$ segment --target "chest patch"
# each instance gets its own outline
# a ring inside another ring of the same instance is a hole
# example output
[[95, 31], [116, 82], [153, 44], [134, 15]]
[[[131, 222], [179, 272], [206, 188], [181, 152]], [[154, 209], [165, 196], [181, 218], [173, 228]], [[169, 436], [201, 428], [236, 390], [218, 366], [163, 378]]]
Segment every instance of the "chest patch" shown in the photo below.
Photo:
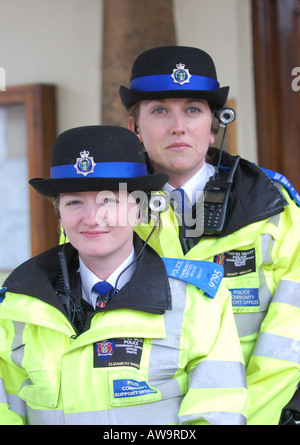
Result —
[[123, 379], [119, 380], [114, 380], [113, 384], [114, 388], [114, 398], [122, 398], [131, 397], [142, 396], [150, 394], [155, 394], [158, 392], [151, 388], [145, 381], [139, 382], [135, 380], [129, 379]]
[[242, 288], [240, 289], [228, 289], [231, 291], [232, 297], [232, 306], [235, 307], [258, 307], [260, 304], [258, 292], [258, 289], [254, 288]]
[[143, 346], [143, 339], [129, 338], [117, 338], [113, 339], [104, 340], [94, 343], [94, 368], [102, 367], [106, 367], [129, 366], [139, 369], [140, 368], [140, 364]]
[[214, 262], [223, 266], [224, 268], [224, 277], [232, 277], [239, 276], [251, 273], [256, 271], [255, 254], [255, 248], [247, 250], [239, 250], [226, 252], [222, 254], [216, 255], [214, 258]]

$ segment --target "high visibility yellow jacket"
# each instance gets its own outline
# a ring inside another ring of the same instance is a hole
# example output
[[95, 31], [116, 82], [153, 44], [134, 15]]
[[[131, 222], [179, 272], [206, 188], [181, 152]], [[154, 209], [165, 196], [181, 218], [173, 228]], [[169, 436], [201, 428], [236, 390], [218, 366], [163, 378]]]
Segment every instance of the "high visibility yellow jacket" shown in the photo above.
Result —
[[[163, 260], [148, 245], [137, 262], [137, 267], [130, 281], [115, 295], [106, 307], [95, 312], [86, 305], [83, 319], [84, 328], [80, 334], [75, 322], [70, 321], [55, 289], [59, 280], [58, 248], [54, 248], [30, 260], [15, 270], [5, 283], [7, 289], [0, 310], [0, 424], [150, 424], [246, 424], [246, 377], [241, 350], [232, 312], [229, 292], [219, 284], [219, 269], [210, 271], [202, 264], [193, 265], [206, 292], [185, 281], [168, 277]], [[72, 284], [78, 266], [77, 251], [67, 244], [65, 250]], [[177, 276], [183, 265], [186, 273], [191, 264], [177, 261], [170, 269], [172, 274]], [[141, 241], [136, 236], [135, 247], [138, 254], [141, 248]]]
[[[210, 261], [222, 264], [224, 268], [223, 284], [232, 292], [232, 303], [247, 370], [248, 396], [248, 424], [278, 424], [282, 410], [292, 397], [300, 380], [300, 210], [284, 188], [272, 180], [258, 167], [242, 159], [236, 171], [235, 180], [225, 231], [219, 236], [202, 236], [185, 255], [182, 249], [180, 239], [180, 230], [171, 209], [161, 214], [161, 230], [158, 237], [152, 236], [149, 243], [162, 256]], [[224, 171], [233, 164], [233, 156], [224, 153], [222, 159]], [[142, 238], [146, 238], [151, 227], [145, 226], [137, 231]], [[220, 152], [211, 150], [212, 163], [215, 164]]]

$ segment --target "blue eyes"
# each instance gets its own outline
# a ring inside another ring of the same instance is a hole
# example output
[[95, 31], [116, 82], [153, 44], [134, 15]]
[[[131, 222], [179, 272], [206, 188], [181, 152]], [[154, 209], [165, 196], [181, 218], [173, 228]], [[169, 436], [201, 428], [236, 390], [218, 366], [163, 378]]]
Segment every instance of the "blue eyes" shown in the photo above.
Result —
[[[98, 201], [97, 202], [98, 205], [103, 206], [103, 205], [116, 204], [118, 203], [118, 200], [114, 198], [112, 198], [106, 197], [108, 198], [104, 198]], [[78, 200], [73, 200], [66, 203], [66, 206], [71, 206], [69, 207], [84, 205], [84, 201]]]
[[[193, 106], [190, 106], [184, 110], [184, 112], [190, 114], [201, 113], [201, 108]], [[161, 107], [157, 107], [153, 110], [153, 114], [163, 114], [168, 112], [168, 109], [166, 108]]]
[[70, 206], [74, 206], [80, 204], [80, 201], [79, 201], [74, 200], [69, 202], [65, 205]]

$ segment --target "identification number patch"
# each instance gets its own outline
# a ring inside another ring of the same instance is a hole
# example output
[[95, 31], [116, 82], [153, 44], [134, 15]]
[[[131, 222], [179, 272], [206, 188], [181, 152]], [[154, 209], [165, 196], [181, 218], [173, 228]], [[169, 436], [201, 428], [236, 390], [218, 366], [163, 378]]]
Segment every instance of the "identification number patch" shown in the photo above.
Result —
[[226, 252], [222, 254], [216, 255], [214, 258], [214, 262], [223, 266], [224, 268], [224, 277], [233, 277], [248, 274], [256, 271], [255, 254], [255, 248], [247, 250], [233, 251]]
[[94, 343], [94, 368], [102, 367], [106, 367], [129, 366], [139, 369], [140, 368], [140, 364], [143, 346], [143, 339], [131, 338], [116, 338], [114, 339], [104, 340]]

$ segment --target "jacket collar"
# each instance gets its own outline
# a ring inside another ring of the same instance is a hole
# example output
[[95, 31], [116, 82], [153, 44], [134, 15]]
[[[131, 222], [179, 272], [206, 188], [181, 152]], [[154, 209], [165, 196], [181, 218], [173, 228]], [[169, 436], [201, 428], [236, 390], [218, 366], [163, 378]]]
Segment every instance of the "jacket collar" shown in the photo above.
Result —
[[[258, 167], [254, 164], [242, 158], [238, 165], [235, 176], [232, 194], [230, 201], [227, 222], [224, 230], [221, 236], [226, 236], [248, 225], [268, 218], [283, 211], [285, 206], [288, 204], [278, 188], [270, 178]], [[229, 169], [233, 165], [235, 157], [223, 151], [221, 159], [221, 163], [220, 174], [226, 177], [228, 173]], [[208, 162], [216, 166], [218, 162], [220, 151], [215, 148], [210, 148], [208, 152]]]
[[[138, 259], [136, 265], [136, 269], [131, 279], [113, 298], [110, 303], [106, 306], [105, 310], [124, 309], [129, 309], [138, 310], [155, 314], [162, 314], [167, 310], [172, 309], [171, 300], [171, 294], [167, 275], [163, 262], [160, 257], [151, 247], [147, 245], [142, 254]], [[50, 304], [65, 313], [64, 307], [55, 293], [54, 283], [57, 283], [60, 273], [60, 269], [58, 253], [62, 246], [57, 246], [27, 261], [14, 270], [6, 280], [4, 284], [8, 291], [31, 296]], [[75, 281], [74, 277], [78, 269], [78, 251], [69, 244], [65, 244], [64, 248], [70, 276], [70, 283]], [[134, 238], [134, 245], [137, 256], [140, 252], [143, 244], [139, 237], [135, 233]]]
[[[145, 249], [142, 254], [138, 259], [136, 265], [136, 269], [130, 281], [125, 284], [114, 296], [104, 310], [125, 309], [133, 309], [155, 314], [162, 314], [167, 310], [172, 309], [171, 298], [171, 294], [167, 275], [163, 261], [160, 257], [150, 246], [146, 245]], [[135, 234], [134, 239], [134, 245], [137, 257], [143, 246], [143, 244], [139, 237]]]

